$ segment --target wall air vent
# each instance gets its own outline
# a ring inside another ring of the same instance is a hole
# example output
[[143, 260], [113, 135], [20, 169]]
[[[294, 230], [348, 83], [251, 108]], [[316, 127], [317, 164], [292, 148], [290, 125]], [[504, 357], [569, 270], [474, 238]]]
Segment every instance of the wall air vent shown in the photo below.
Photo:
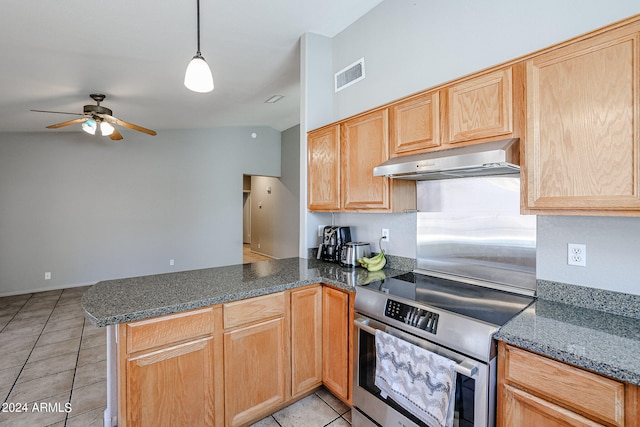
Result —
[[365, 70], [364, 57], [356, 61], [356, 62], [341, 70], [335, 74], [335, 93], [365, 78]]

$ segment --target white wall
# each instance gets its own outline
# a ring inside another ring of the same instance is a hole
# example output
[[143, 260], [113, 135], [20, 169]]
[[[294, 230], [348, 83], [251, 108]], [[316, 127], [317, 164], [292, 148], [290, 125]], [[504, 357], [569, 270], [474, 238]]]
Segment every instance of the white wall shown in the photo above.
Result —
[[[331, 75], [312, 77], [324, 84], [336, 72], [360, 58], [365, 57], [366, 78], [334, 95], [330, 107], [324, 102], [315, 103], [314, 93], [306, 91], [307, 112], [301, 123], [309, 130], [347, 117], [402, 97], [558, 43], [633, 15], [640, 13], [640, 3], [636, 0], [543, 0], [534, 2], [459, 0], [444, 2], [432, 0], [386, 0], [332, 39]], [[580, 220], [541, 216], [538, 220], [538, 278], [640, 294], [640, 282], [635, 278], [637, 269], [632, 257], [614, 255], [620, 248], [624, 248], [636, 259], [640, 259], [637, 247], [640, 218], [592, 218]], [[373, 240], [383, 224], [392, 223], [389, 227], [392, 237], [414, 229], [409, 239], [402, 236], [398, 246], [391, 246], [389, 253], [409, 257], [415, 256], [415, 215], [385, 217], [378, 214], [340, 214], [335, 216], [337, 224], [358, 226], [358, 238]], [[588, 266], [582, 270], [566, 266], [566, 256], [559, 256], [568, 242], [588, 244]], [[308, 246], [313, 246], [318, 221], [312, 222], [319, 215], [305, 213], [304, 218], [312, 224], [306, 228]], [[311, 64], [319, 60], [327, 61], [327, 52], [321, 50], [316, 57], [310, 49], [302, 63]], [[320, 111], [326, 116], [330, 111], [330, 118], [320, 122], [307, 119], [319, 117]], [[325, 215], [320, 221], [330, 221], [331, 217]]]
[[[90, 136], [82, 132], [44, 132], [21, 134], [0, 133], [0, 295], [15, 294], [95, 282], [100, 280], [240, 263], [242, 258], [242, 173], [279, 176], [281, 156], [281, 133], [271, 128], [218, 128], [205, 130], [162, 131], [155, 137], [126, 133], [124, 142], [114, 142], [106, 138]], [[52, 280], [43, 280], [46, 271], [52, 272]], [[175, 260], [175, 266], [168, 265], [170, 258]], [[250, 138], [253, 131], [259, 136], [255, 139]]]
[[402, 97], [561, 42], [640, 12], [640, 2], [636, 0], [547, 0], [533, 1], [491, 0], [487, 1], [467, 0], [436, 1], [432, 0], [386, 0], [333, 38], [333, 74], [361, 58], [365, 58], [366, 79], [337, 93], [333, 100], [333, 117], [329, 122], [338, 120]]

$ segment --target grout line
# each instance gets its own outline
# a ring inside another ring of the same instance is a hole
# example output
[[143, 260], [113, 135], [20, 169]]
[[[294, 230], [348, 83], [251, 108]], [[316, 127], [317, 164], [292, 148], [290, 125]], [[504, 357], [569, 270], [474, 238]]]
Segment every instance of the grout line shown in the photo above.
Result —
[[[8, 393], [3, 403], [7, 403], [8, 399], [16, 385], [19, 378], [22, 373], [40, 338], [47, 324], [53, 313], [54, 309], [58, 302], [63, 292], [61, 292], [56, 303], [49, 314], [46, 321], [42, 327], [42, 329], [39, 334], [31, 349], [31, 350], [25, 359], [23, 364]], [[21, 311], [27, 303], [29, 301], [36, 295], [32, 293], [22, 306], [16, 313], [16, 315]], [[12, 322], [10, 321], [5, 327], [5, 328]]]

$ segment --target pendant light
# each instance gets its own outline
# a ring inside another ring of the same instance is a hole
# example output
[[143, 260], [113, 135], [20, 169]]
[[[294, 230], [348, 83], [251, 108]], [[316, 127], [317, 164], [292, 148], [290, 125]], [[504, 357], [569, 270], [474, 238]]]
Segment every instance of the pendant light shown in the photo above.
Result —
[[200, 1], [197, 0], [197, 52], [188, 65], [185, 75], [184, 84], [187, 88], [195, 92], [204, 93], [210, 92], [214, 89], [214, 85], [211, 71], [200, 51]]

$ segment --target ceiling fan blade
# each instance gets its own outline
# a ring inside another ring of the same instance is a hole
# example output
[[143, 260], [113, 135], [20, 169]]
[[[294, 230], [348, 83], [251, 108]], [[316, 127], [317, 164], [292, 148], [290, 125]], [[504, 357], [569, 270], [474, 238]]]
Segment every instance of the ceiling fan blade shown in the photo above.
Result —
[[36, 112], [51, 113], [60, 114], [79, 115], [84, 115], [84, 113], [79, 113], [61, 112], [57, 111], [39, 110], [31, 110], [29, 111]]
[[122, 140], [123, 138], [122, 136], [117, 129], [114, 128], [114, 131], [111, 133], [110, 138], [112, 140]]
[[123, 121], [114, 117], [115, 123], [122, 126], [138, 131], [154, 136], [158, 134], [154, 131], [137, 125]]
[[50, 129], [54, 129], [78, 123], [81, 123], [89, 119], [89, 117], [83, 117], [81, 118], [75, 119], [55, 124], [47, 126], [45, 127]]

